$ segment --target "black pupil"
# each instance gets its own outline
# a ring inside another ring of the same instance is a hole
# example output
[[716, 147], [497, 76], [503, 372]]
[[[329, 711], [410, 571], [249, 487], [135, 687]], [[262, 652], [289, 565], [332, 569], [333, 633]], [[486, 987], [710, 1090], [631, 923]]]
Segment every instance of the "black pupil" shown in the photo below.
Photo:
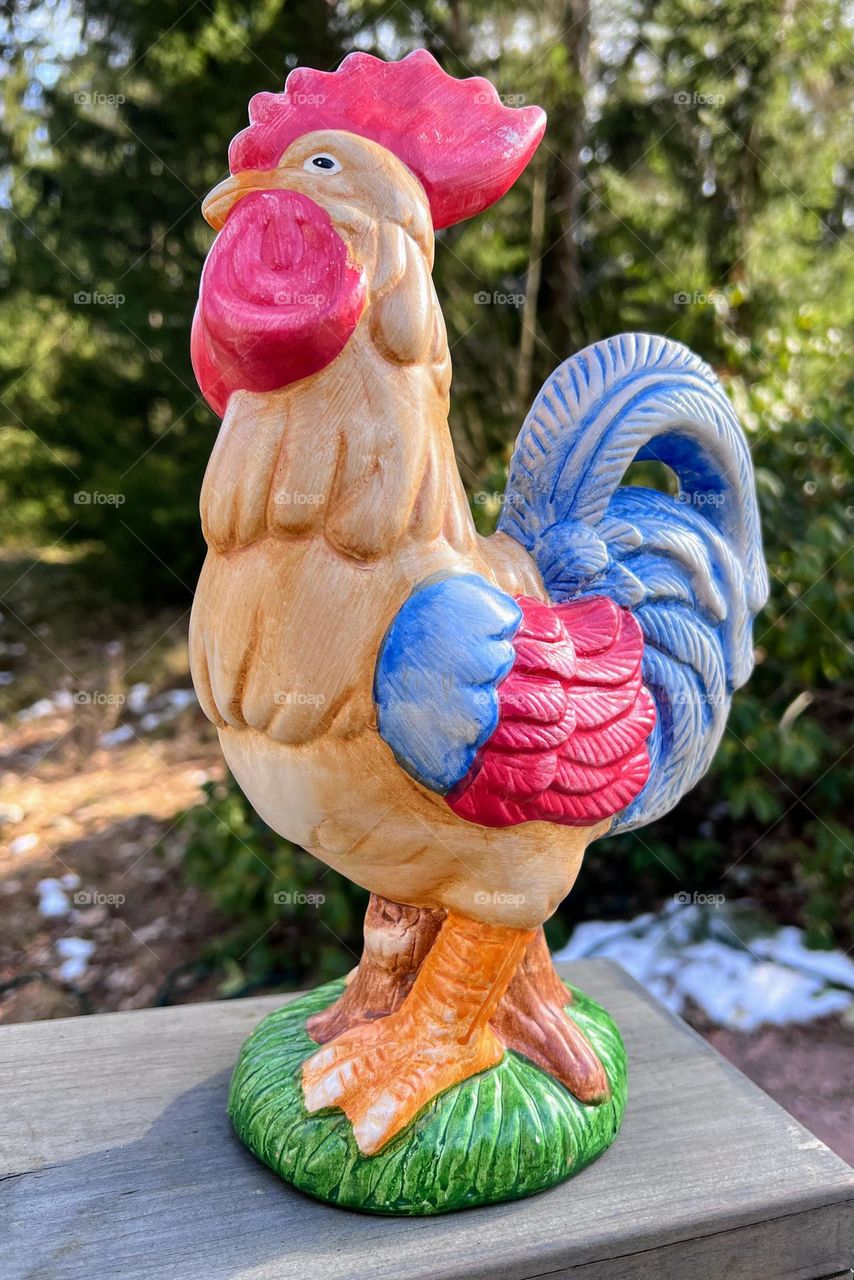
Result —
[[312, 160], [313, 165], [319, 168], [327, 170], [334, 168], [335, 163], [333, 159], [327, 156], [317, 156]]

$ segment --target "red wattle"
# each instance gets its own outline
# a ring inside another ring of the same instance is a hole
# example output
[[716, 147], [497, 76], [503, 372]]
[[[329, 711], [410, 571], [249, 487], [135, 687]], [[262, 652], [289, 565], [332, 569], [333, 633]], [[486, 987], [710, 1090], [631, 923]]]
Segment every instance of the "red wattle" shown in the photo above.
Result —
[[320, 371], [340, 354], [356, 327], [365, 305], [366, 283], [362, 269], [350, 259], [347, 246], [335, 230], [326, 211], [309, 198], [294, 191], [275, 189], [247, 194], [236, 204], [215, 242], [204, 267], [191, 340], [192, 365], [203, 394], [216, 413], [222, 417], [230, 394], [238, 388], [258, 392], [273, 391]]

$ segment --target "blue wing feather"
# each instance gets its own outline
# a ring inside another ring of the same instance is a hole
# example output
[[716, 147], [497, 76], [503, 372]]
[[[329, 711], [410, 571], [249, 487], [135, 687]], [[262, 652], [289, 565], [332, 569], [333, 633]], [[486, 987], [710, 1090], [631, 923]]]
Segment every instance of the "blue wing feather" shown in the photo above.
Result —
[[468, 774], [477, 753], [496, 729], [499, 716], [497, 686], [514, 665], [515, 653], [511, 640], [522, 619], [521, 609], [512, 598], [473, 573], [431, 578], [414, 590], [395, 617], [382, 644], [375, 675], [374, 691], [379, 731], [407, 772], [432, 790], [444, 795]]

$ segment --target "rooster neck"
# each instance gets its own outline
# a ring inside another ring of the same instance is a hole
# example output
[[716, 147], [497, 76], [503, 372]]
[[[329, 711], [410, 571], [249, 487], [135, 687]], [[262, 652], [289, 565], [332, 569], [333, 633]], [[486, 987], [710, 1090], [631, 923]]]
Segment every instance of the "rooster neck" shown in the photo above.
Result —
[[371, 337], [368, 316], [344, 352], [322, 372], [280, 391], [261, 394], [239, 391], [232, 395], [206, 473], [200, 502], [207, 545], [221, 553], [231, 552], [268, 534], [282, 539], [322, 536], [339, 552], [357, 560], [372, 561], [393, 553], [403, 542], [442, 539], [463, 555], [471, 551], [477, 540], [455, 459], [447, 419], [450, 372], [446, 346], [442, 345], [445, 358], [435, 363], [399, 364], [381, 355]]

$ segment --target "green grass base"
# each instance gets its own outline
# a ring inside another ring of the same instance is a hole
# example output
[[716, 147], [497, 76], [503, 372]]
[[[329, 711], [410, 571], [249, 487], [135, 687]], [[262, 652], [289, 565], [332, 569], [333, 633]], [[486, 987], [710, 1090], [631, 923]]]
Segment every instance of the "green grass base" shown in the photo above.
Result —
[[307, 1019], [333, 1002], [344, 988], [341, 981], [327, 984], [267, 1016], [244, 1043], [231, 1083], [228, 1108], [235, 1130], [252, 1152], [284, 1179], [315, 1198], [341, 1206], [379, 1214], [428, 1215], [527, 1196], [557, 1184], [593, 1162], [613, 1141], [619, 1128], [626, 1100], [626, 1055], [620, 1035], [610, 1016], [592, 1000], [571, 987], [574, 999], [567, 1011], [597, 1049], [611, 1083], [612, 1099], [595, 1107], [579, 1103], [565, 1088], [526, 1059], [510, 1051], [497, 1066], [445, 1091], [424, 1108], [407, 1128], [374, 1157], [361, 1156], [347, 1117], [334, 1108], [310, 1116], [304, 1108], [300, 1080], [300, 1064], [318, 1048], [304, 1030]]

